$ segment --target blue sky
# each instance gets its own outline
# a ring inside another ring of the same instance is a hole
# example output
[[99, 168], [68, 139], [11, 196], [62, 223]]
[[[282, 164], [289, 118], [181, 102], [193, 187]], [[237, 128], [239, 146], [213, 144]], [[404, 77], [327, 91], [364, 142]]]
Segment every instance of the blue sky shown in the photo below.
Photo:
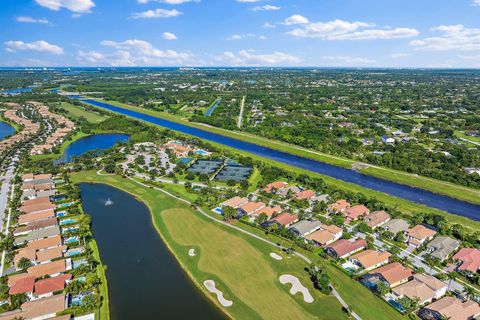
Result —
[[480, 67], [480, 0], [2, 0], [0, 6], [0, 65], [5, 66], [278, 66], [412, 67], [436, 67], [441, 68]]

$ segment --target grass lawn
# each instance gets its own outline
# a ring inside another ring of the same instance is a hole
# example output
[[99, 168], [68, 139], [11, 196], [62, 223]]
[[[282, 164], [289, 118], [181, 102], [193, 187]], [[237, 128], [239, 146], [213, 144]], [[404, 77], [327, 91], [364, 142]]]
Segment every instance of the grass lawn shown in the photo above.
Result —
[[[127, 109], [185, 124], [194, 127], [253, 143], [319, 161], [347, 168], [351, 168], [356, 161], [326, 154], [282, 142], [260, 137], [249, 133], [232, 131], [214, 127], [209, 125], [189, 122], [187, 119], [164, 112], [149, 110], [113, 101], [104, 101], [112, 104]], [[469, 202], [480, 204], [480, 191], [475, 189], [461, 186], [439, 180], [428, 178], [383, 167], [369, 167], [364, 173], [385, 179], [431, 191], [436, 193], [443, 194]]]
[[64, 109], [73, 117], [77, 119], [81, 117], [85, 118], [88, 122], [94, 123], [98, 123], [106, 119], [108, 117], [88, 111], [83, 108], [79, 106], [74, 105], [67, 102], [61, 102], [60, 107]]
[[[233, 318], [244, 319], [307, 319], [311, 318], [330, 319], [342, 319], [346, 318], [337, 300], [331, 296], [326, 296], [314, 289], [305, 270], [306, 263], [298, 257], [287, 256], [265, 243], [213, 222], [196, 212], [188, 206], [173, 199], [156, 190], [138, 185], [132, 181], [116, 176], [100, 176], [93, 172], [82, 172], [71, 175], [72, 182], [89, 182], [106, 183], [130, 193], [149, 207], [155, 225], [161, 237], [176, 257], [180, 264], [200, 289], [217, 304], [215, 296], [207, 291], [203, 286], [203, 281], [209, 279], [215, 280], [218, 288], [224, 292], [226, 298], [234, 302], [233, 306], [222, 309]], [[290, 287], [281, 285], [278, 279], [279, 275], [287, 273], [297, 276], [313, 295], [315, 300], [312, 304], [305, 303], [299, 294], [291, 296], [289, 292]], [[285, 257], [281, 262], [270, 258], [269, 253], [275, 251]], [[197, 256], [193, 257], [187, 256], [190, 248], [196, 249]], [[380, 314], [374, 319], [384, 319]]]
[[[100, 278], [101, 282], [100, 289], [100, 294], [103, 298], [101, 307], [97, 312], [96, 318], [103, 320], [110, 320], [109, 309], [108, 286], [106, 277], [105, 272], [105, 267], [101, 263], [96, 266], [96, 275]], [[96, 261], [101, 261], [97, 245], [95, 240], [91, 240], [88, 245], [92, 249], [93, 253], [92, 254]]]
[[455, 130], [454, 135], [460, 138], [462, 138], [473, 142], [480, 143], [480, 137], [474, 136], [469, 136], [464, 133], [466, 132], [460, 131], [456, 131]]

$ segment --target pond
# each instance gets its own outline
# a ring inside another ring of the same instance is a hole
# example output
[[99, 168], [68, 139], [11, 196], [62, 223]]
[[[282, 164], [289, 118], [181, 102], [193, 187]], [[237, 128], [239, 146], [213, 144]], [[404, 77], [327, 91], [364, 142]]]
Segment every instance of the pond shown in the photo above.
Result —
[[125, 142], [129, 140], [129, 135], [120, 133], [105, 133], [101, 134], [97, 134], [88, 136], [77, 140], [70, 144], [66, 149], [64, 153], [60, 159], [55, 161], [55, 163], [64, 163], [72, 161], [73, 157], [80, 156], [85, 153], [90, 151], [99, 150], [104, 150], [112, 147], [118, 142]]
[[15, 129], [9, 123], [2, 121], [0, 121], [0, 140], [2, 140], [9, 136], [11, 136], [15, 133]]
[[[81, 183], [80, 187], [83, 204], [83, 210], [92, 216], [92, 231], [98, 245], [103, 265], [107, 265], [107, 279], [109, 290], [109, 303], [111, 319], [225, 319], [222, 313], [196, 288], [177, 262], [159, 236], [153, 224], [148, 208], [129, 194], [108, 185]], [[112, 205], [105, 205], [107, 200], [111, 201]]]

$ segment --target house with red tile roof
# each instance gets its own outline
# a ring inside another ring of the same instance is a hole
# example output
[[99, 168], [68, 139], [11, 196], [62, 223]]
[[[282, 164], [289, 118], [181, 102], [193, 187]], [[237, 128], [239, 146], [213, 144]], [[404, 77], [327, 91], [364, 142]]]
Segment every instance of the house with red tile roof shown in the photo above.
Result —
[[272, 218], [272, 216], [281, 212], [282, 212], [282, 208], [281, 207], [277, 205], [278, 206], [266, 206], [255, 212], [255, 216], [260, 216], [261, 214], [265, 214], [268, 218], [268, 219]]
[[34, 299], [38, 299], [47, 297], [52, 296], [54, 292], [64, 290], [66, 285], [68, 281], [72, 279], [72, 274], [63, 274], [58, 276], [50, 278], [43, 279], [35, 282], [33, 294]]
[[372, 271], [368, 275], [368, 276], [377, 278], [381, 281], [386, 282], [392, 288], [397, 286], [410, 280], [413, 276], [413, 272], [409, 267], [405, 267], [401, 264], [397, 262], [392, 263], [388, 264]]
[[308, 200], [313, 199], [316, 195], [315, 191], [311, 190], [304, 190], [295, 194], [294, 197], [298, 200]]
[[344, 215], [347, 221], [347, 223], [350, 222], [356, 221], [360, 218], [369, 214], [369, 210], [366, 206], [362, 205], [356, 205], [349, 208], [348, 208], [344, 211]]
[[453, 297], [447, 296], [421, 309], [418, 315], [422, 319], [426, 320], [439, 319], [462, 320], [467, 320], [474, 319], [480, 315], [480, 308], [479, 304], [473, 301], [466, 301], [464, 302]]
[[374, 229], [388, 222], [391, 218], [389, 214], [383, 210], [379, 211], [375, 211], [363, 217], [363, 219], [370, 228]]
[[249, 202], [248, 198], [241, 197], [237, 196], [234, 197], [223, 202], [220, 206], [227, 206], [236, 209], [241, 206]]
[[366, 250], [355, 254], [348, 259], [353, 263], [359, 266], [365, 270], [365, 271], [369, 271], [376, 268], [388, 263], [391, 255], [388, 251], [381, 252], [373, 250]]
[[480, 249], [474, 248], [463, 248], [457, 252], [452, 258], [455, 261], [459, 262], [457, 270], [461, 271], [465, 271], [471, 273], [475, 273], [480, 270]]
[[439, 299], [446, 294], [448, 287], [445, 283], [430, 275], [417, 274], [414, 275], [412, 280], [395, 287], [392, 291], [398, 298], [407, 297], [412, 300], [418, 299], [418, 304], [421, 305], [428, 303], [435, 299]]
[[292, 224], [298, 221], [299, 219], [297, 215], [287, 213], [283, 213], [278, 216], [272, 219], [271, 221], [273, 221], [286, 228], [290, 226]]
[[42, 299], [34, 300], [23, 303], [19, 309], [4, 313], [0, 315], [0, 320], [27, 319], [48, 319], [53, 318], [56, 320], [61, 320], [70, 319], [71, 315], [67, 315], [64, 317], [56, 317], [56, 314], [63, 311], [67, 308], [68, 304], [68, 300], [65, 294], [55, 295]]
[[327, 246], [326, 247], [326, 253], [335, 258], [341, 259], [346, 257], [359, 251], [365, 248], [368, 245], [364, 239], [351, 239], [349, 240], [345, 239], [341, 239]]
[[263, 190], [264, 191], [268, 193], [273, 193], [284, 188], [288, 185], [288, 183], [281, 181], [275, 181], [277, 182], [273, 182], [266, 185]]
[[265, 203], [261, 202], [247, 202], [239, 207], [238, 210], [244, 215], [252, 215], [261, 209], [265, 207]]
[[407, 243], [412, 246], [417, 247], [421, 246], [424, 242], [431, 240], [437, 232], [431, 228], [427, 228], [426, 226], [422, 225], [417, 225], [412, 228], [407, 230], [406, 230], [405, 234], [407, 238]]
[[343, 213], [346, 209], [350, 207], [350, 203], [348, 201], [341, 199], [343, 200], [339, 200], [334, 203], [329, 205], [328, 208], [328, 212], [331, 213]]

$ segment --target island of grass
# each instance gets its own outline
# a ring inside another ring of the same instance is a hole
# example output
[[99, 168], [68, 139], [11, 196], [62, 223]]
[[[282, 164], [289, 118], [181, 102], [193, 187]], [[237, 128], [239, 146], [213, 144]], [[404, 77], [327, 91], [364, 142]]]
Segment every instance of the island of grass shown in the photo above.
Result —
[[[248, 142], [304, 157], [330, 164], [347, 168], [351, 168], [357, 161], [330, 155], [289, 144], [260, 137], [249, 133], [233, 131], [215, 127], [205, 124], [189, 122], [186, 118], [182, 118], [168, 113], [146, 109], [129, 105], [115, 101], [104, 101], [108, 103], [123, 108], [165, 119], [180, 123], [244, 141]], [[368, 165], [362, 172], [373, 176], [403, 184], [427, 190], [435, 193], [442, 194], [465, 201], [477, 204], [480, 204], [480, 190], [457, 185], [449, 182], [434, 179], [404, 172], [388, 168]]]
[[[270, 255], [274, 247], [250, 236], [211, 221], [187, 205], [156, 190], [116, 175], [99, 175], [92, 171], [73, 173], [71, 178], [74, 183], [87, 182], [104, 183], [130, 193], [148, 206], [156, 229], [183, 268], [202, 292], [209, 297], [228, 315], [233, 318], [264, 319], [282, 318], [301, 319], [317, 318], [326, 319], [346, 319], [347, 315], [343, 312], [339, 303], [333, 296], [327, 296], [314, 289], [305, 268], [307, 263], [294, 255], [280, 261], [272, 259]], [[352, 309], [365, 319], [405, 319], [401, 315], [346, 275], [312, 254], [308, 253], [315, 263], [322, 263], [330, 270], [333, 282]], [[307, 287], [314, 297], [314, 303], [305, 303], [300, 294], [294, 296], [290, 295], [288, 287], [282, 285], [278, 280], [279, 276], [286, 273], [294, 275]], [[226, 299], [233, 301], [233, 305], [227, 308], [222, 308], [214, 295], [203, 286], [203, 282], [209, 279], [214, 280], [218, 289], [224, 293]], [[196, 256], [192, 259], [188, 252], [190, 248], [195, 248]]]

